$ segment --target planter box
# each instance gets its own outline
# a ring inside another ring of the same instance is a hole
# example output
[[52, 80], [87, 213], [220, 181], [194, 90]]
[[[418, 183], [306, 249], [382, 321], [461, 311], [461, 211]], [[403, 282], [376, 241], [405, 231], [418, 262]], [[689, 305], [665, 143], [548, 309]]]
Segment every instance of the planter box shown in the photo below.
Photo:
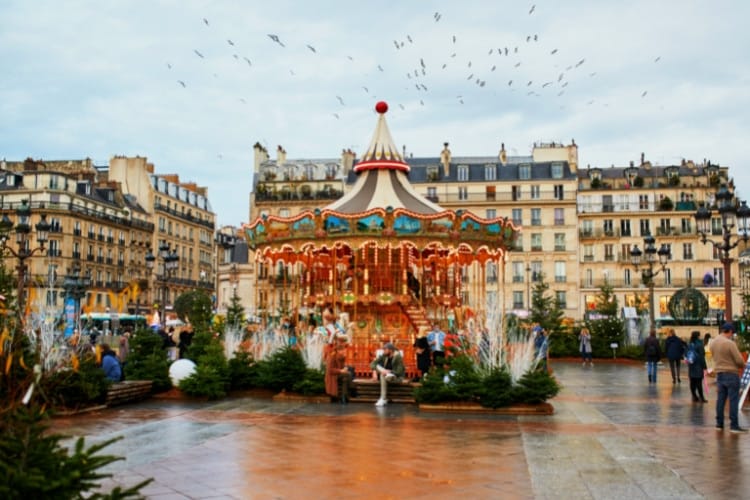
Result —
[[446, 403], [428, 404], [418, 404], [419, 411], [429, 412], [460, 413], [489, 414], [496, 415], [552, 415], [554, 412], [554, 408], [550, 403], [530, 404], [518, 404], [495, 409], [484, 407], [477, 403], [471, 402], [444, 402]]

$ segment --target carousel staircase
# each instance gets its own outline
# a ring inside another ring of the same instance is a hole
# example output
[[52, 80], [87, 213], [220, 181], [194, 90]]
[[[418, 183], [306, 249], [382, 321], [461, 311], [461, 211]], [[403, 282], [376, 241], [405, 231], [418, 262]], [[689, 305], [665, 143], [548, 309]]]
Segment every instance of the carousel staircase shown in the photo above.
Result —
[[402, 307], [404, 313], [408, 319], [415, 332], [415, 336], [419, 335], [420, 331], [425, 327], [428, 332], [432, 324], [431, 323], [427, 316], [425, 308], [417, 303], [412, 303]]

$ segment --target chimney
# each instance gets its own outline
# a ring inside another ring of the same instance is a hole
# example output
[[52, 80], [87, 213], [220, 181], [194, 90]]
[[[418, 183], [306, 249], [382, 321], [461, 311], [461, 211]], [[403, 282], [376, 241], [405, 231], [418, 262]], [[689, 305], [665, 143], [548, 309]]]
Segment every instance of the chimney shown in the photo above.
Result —
[[352, 170], [354, 162], [356, 158], [356, 154], [350, 149], [342, 149], [342, 161], [341, 159], [344, 175], [346, 176]]
[[629, 165], [631, 168], [634, 167], [634, 161], [631, 160], [629, 164]]
[[278, 145], [277, 148], [277, 165], [281, 166], [282, 165], [287, 162], [286, 161], [286, 152], [284, 148], [280, 145]]
[[261, 164], [269, 159], [269, 157], [266, 148], [262, 146], [258, 141], [253, 145], [254, 155], [254, 172], [258, 172]]
[[640, 160], [640, 164], [642, 167], [645, 163], [645, 154], [643, 151], [641, 154]]
[[444, 177], [448, 177], [450, 174], [451, 152], [449, 149], [449, 143], [444, 141], [444, 148], [440, 155], [440, 160], [443, 166], [444, 172]]
[[499, 159], [502, 165], [505, 165], [507, 162], [507, 154], [505, 148], [504, 143], [501, 143], [501, 148], [499, 154]]

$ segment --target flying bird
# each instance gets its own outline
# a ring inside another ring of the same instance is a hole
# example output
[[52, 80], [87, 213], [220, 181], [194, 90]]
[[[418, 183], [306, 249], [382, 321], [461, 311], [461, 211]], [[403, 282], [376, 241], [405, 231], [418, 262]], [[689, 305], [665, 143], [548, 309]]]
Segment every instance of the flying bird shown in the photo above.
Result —
[[456, 36], [454, 35], [453, 34], [452, 39], [453, 43], [457, 42], [456, 41]]
[[407, 36], [407, 40], [411, 43], [413, 43], [413, 42], [410, 36], [408, 34]]
[[354, 61], [353, 57], [351, 56], [347, 56], [347, 57], [349, 60]]
[[514, 67], [518, 68], [519, 66], [520, 68], [521, 62], [519, 62], [515, 64]]
[[488, 53], [488, 55], [491, 55], [494, 49], [490, 49]]
[[423, 100], [420, 100], [420, 103], [423, 107], [424, 105], [424, 104]]
[[662, 56], [659, 56], [655, 58], [654, 61], [655, 63], [660, 61], [661, 57]]
[[312, 46], [308, 44], [306, 45], [308, 49], [309, 49], [314, 53], [316, 53], [316, 49]]
[[472, 65], [472, 63], [470, 60], [468, 63], [468, 64], [469, 69]]
[[184, 81], [180, 80], [176, 81], [184, 88], [186, 88], [186, 85]]
[[208, 20], [205, 18], [203, 18], [203, 22], [204, 22], [207, 27], [209, 24]]
[[508, 85], [509, 86], [511, 86], [513, 82], [513, 80], [509, 80]]
[[337, 113], [333, 113], [333, 115], [336, 119], [340, 119], [339, 115]]
[[552, 84], [552, 82], [545, 82], [542, 86], [542, 88], [546, 88], [548, 86]]
[[576, 63], [575, 67], [579, 67], [581, 65], [585, 62], [585, 59], [581, 59], [578, 63]]
[[166, 66], [169, 68], [167, 69], [172, 69], [172, 67], [170, 63], [166, 63]]
[[405, 109], [403, 105], [404, 104], [399, 104], [399, 107], [403, 110]]
[[533, 81], [530, 80], [527, 84], [527, 86], [528, 86], [532, 85]]
[[233, 41], [231, 39], [227, 39], [227, 41], [230, 46], [234, 46], [235, 45]]
[[646, 96], [648, 91], [644, 91], [641, 95], [642, 98]]
[[447, 64], [443, 64], [442, 67], [442, 69], [445, 69], [447, 66]]
[[367, 87], [364, 86], [362, 87], [366, 93], [369, 93], [369, 91]]
[[552, 55], [556, 54], [558, 51], [558, 49], [554, 49], [549, 53]]
[[466, 79], [468, 80], [472, 80], [473, 76], [473, 74], [472, 74]]
[[534, 3], [529, 11], [529, 15], [530, 15], [535, 11], [535, 7], [536, 7]]
[[533, 39], [534, 41], [538, 41], [538, 35], [536, 34], [534, 34]]
[[526, 38], [526, 42], [529, 42], [531, 38], [531, 37], [529, 34]]
[[383, 72], [384, 70], [381, 65], [376, 66], [378, 67], [379, 71]]
[[252, 64], [249, 58], [245, 57], [242, 58], [247, 62], [249, 66], [252, 66]]
[[267, 36], [273, 41], [279, 44], [280, 46], [285, 47], [285, 46], [280, 40], [278, 36], [274, 34], [268, 34]]
[[422, 68], [425, 68], [426, 66], [424, 61], [423, 58], [420, 58], [420, 64]]
[[397, 50], [400, 48], [398, 41], [394, 40], [394, 44]]
[[491, 69], [491, 71], [495, 71], [496, 69], [496, 65], [493, 65]]
[[338, 99], [341, 104], [341, 105], [345, 105], [343, 100], [342, 97], [341, 97], [337, 95], [336, 98]]
[[194, 49], [194, 53], [201, 58], [204, 58], [204, 55], [197, 50]]
[[517, 45], [514, 49], [514, 53], [518, 53], [518, 48]]

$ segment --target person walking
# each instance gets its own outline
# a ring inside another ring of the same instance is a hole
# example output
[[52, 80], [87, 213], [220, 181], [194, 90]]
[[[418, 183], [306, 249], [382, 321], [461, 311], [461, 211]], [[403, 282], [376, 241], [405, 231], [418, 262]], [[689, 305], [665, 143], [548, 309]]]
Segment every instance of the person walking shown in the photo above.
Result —
[[685, 344], [683, 340], [677, 336], [674, 329], [670, 327], [665, 344], [665, 348], [666, 356], [668, 360], [672, 377], [672, 384], [681, 383], [680, 372], [680, 364], [685, 352]]
[[721, 326], [721, 334], [711, 341], [710, 346], [716, 374], [717, 388], [716, 413], [716, 430], [724, 430], [725, 408], [727, 398], [729, 402], [730, 433], [744, 433], [748, 430], [739, 426], [738, 413], [740, 378], [737, 370], [744, 368], [744, 361], [736, 344], [732, 339], [734, 331], [734, 324], [727, 322]]
[[579, 337], [579, 350], [581, 354], [583, 362], [581, 363], [585, 366], [586, 362], [588, 362], [590, 366], [593, 366], [592, 355], [591, 336], [588, 328], [585, 327], [581, 329]]
[[662, 355], [658, 339], [656, 337], [656, 331], [651, 329], [649, 337], [644, 342], [644, 355], [646, 359], [647, 365], [648, 379], [649, 383], [657, 383], [657, 364], [660, 360]]
[[688, 363], [688, 372], [692, 397], [694, 402], [702, 402], [706, 404], [707, 400], [704, 395], [703, 386], [704, 372], [706, 368], [705, 353], [705, 349], [699, 331], [693, 331], [688, 346], [688, 352], [686, 356]]

